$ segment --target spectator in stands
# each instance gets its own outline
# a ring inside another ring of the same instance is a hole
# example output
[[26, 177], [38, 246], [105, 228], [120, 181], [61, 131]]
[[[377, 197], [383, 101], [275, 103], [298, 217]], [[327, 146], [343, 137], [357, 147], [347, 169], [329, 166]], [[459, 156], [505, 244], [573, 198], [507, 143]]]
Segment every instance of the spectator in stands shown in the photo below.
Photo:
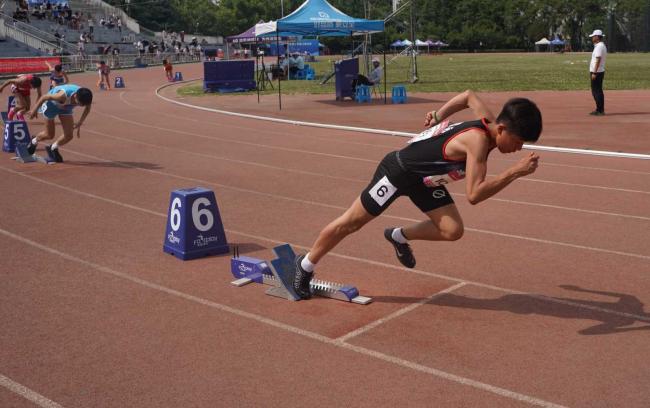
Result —
[[45, 10], [47, 19], [50, 20], [52, 19], [52, 5], [49, 0], [45, 2]]
[[61, 64], [52, 65], [50, 62], [46, 61], [45, 62], [51, 72], [50, 75], [50, 89], [54, 88], [53, 87], [69, 83], [68, 77]]
[[90, 35], [91, 33], [91, 36], [94, 32], [94, 21], [91, 15], [89, 14], [88, 16], [87, 23]]
[[356, 91], [356, 87], [358, 84], [371, 86], [378, 85], [381, 81], [383, 75], [383, 71], [380, 65], [380, 62], [378, 58], [373, 58], [372, 62], [374, 69], [370, 72], [369, 77], [365, 77], [364, 75], [358, 74], [357, 78], [352, 81], [352, 91], [354, 92]]
[[120, 33], [122, 32], [122, 22], [121, 18], [118, 18], [117, 21], [117, 26]]
[[16, 8], [16, 10], [14, 13], [12, 17], [16, 20], [21, 21], [30, 22], [28, 12], [20, 8]]
[[85, 57], [85, 41], [81, 40], [79, 42], [78, 40], [77, 47], [78, 55], [82, 56], [80, 57]]
[[184, 38], [185, 34], [184, 31], [181, 31], [180, 34], [180, 40], [182, 44], [184, 42]]
[[97, 65], [98, 72], [99, 76], [99, 79], [97, 84], [98, 88], [102, 89], [102, 84], [107, 90], [111, 90], [110, 83], [110, 77], [109, 79], [110, 70], [109, 66], [102, 59]]
[[11, 92], [15, 98], [16, 102], [15, 107], [9, 110], [8, 115], [8, 120], [13, 120], [14, 116], [19, 120], [25, 120], [24, 115], [31, 108], [31, 89], [36, 89], [38, 97], [40, 98], [42, 94], [41, 89], [42, 80], [33, 74], [22, 74], [15, 78], [8, 80], [0, 86], [0, 94], [7, 86], [11, 85]]
[[100, 23], [100, 24], [103, 28], [106, 24], [106, 21], [103, 16], [102, 18], [101, 16]]

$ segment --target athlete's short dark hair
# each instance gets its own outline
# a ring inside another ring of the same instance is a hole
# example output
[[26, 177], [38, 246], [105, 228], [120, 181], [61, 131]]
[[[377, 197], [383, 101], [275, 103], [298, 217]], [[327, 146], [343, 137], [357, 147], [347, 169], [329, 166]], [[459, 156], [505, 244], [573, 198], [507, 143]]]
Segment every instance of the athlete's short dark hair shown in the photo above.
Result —
[[42, 82], [40, 78], [38, 77], [34, 77], [30, 80], [30, 84], [33, 88], [37, 88], [41, 86]]
[[77, 100], [81, 106], [87, 106], [91, 104], [93, 99], [93, 95], [91, 90], [87, 88], [81, 88], [76, 91]]
[[57, 72], [61, 72], [62, 70], [62, 65], [60, 64], [58, 64], [54, 66], [54, 70]]
[[497, 117], [496, 122], [504, 125], [510, 131], [526, 142], [536, 142], [539, 138], [542, 131], [542, 118], [541, 113], [536, 104], [528, 99], [524, 98], [514, 98], [507, 101], [504, 105], [501, 112]]

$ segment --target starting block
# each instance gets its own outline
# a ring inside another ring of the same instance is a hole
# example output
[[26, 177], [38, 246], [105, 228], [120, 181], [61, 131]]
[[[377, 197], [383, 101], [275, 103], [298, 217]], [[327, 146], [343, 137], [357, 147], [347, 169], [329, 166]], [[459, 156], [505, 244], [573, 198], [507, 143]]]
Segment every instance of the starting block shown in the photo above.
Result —
[[[236, 280], [230, 283], [235, 286], [240, 287], [253, 282], [273, 286], [267, 290], [266, 294], [295, 301], [301, 299], [294, 290], [292, 284], [295, 274], [294, 263], [296, 256], [289, 243], [275, 247], [273, 250], [277, 258], [269, 262], [263, 260], [245, 256], [239, 256], [237, 246], [231, 261], [231, 271]], [[312, 279], [310, 286], [313, 295], [359, 304], [366, 305], [372, 302], [372, 298], [360, 296], [357, 288], [349, 285]]]
[[54, 164], [56, 163], [54, 159], [50, 157], [43, 157], [36, 154], [30, 154], [27, 150], [28, 145], [23, 144], [19, 144], [15, 146], [15, 150], [16, 156], [13, 158], [18, 162], [22, 163], [26, 163], [39, 162], [45, 164]]
[[119, 76], [116, 76], [114, 80], [114, 86], [116, 89], [119, 88], [125, 88], [125, 85], [123, 77]]
[[177, 71], [176, 73], [175, 71], [174, 81], [183, 81], [183, 76], [181, 72]]
[[103, 83], [105, 82], [101, 82], [100, 85], [100, 90], [105, 90], [107, 89], [105, 84]]

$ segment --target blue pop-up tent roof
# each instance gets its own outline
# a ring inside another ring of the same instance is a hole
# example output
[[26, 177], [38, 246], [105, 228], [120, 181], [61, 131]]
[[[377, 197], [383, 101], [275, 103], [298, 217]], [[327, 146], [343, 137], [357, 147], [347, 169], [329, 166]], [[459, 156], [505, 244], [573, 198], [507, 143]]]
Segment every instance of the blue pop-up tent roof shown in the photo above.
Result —
[[305, 36], [347, 36], [353, 34], [364, 34], [384, 31], [384, 20], [369, 20], [350, 17], [334, 7], [325, 0], [307, 0], [294, 12], [275, 22], [260, 24], [256, 26], [256, 35]]

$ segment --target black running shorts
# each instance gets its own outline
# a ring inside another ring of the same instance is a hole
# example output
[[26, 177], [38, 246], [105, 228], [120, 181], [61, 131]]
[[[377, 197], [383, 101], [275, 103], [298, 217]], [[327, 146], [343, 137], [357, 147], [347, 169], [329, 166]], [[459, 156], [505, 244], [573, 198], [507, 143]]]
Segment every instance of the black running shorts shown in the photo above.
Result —
[[405, 170], [398, 159], [398, 152], [394, 151], [386, 155], [379, 164], [371, 181], [361, 194], [361, 202], [368, 213], [374, 216], [378, 216], [386, 209], [400, 196], [408, 196], [415, 205], [424, 213], [454, 203], [450, 194], [444, 186], [436, 187], [428, 187], [423, 183], [422, 178]]

